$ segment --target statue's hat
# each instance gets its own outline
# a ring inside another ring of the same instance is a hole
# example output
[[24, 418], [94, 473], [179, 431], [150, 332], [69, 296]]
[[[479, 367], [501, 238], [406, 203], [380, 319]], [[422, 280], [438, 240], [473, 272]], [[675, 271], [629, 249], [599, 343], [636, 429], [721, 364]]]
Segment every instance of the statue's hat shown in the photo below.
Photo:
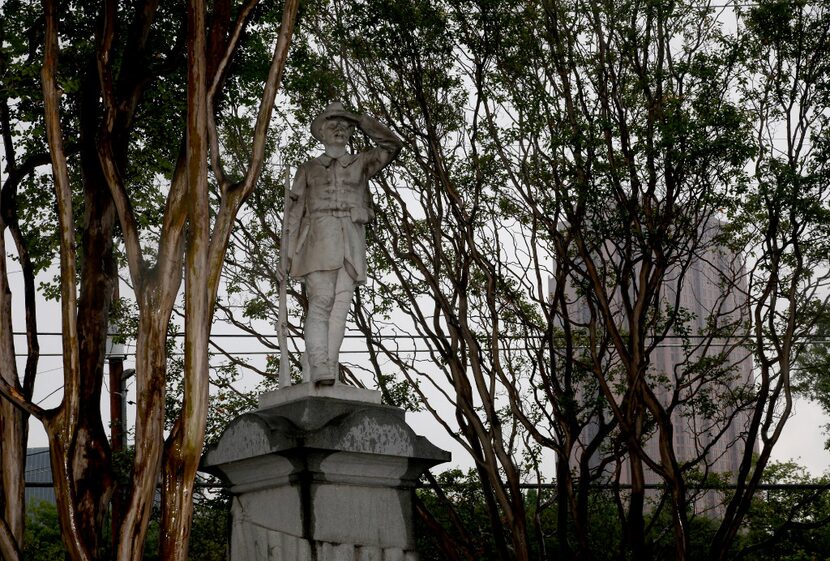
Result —
[[345, 109], [343, 105], [340, 101], [336, 101], [329, 104], [313, 121], [310, 127], [312, 135], [318, 140], [323, 141], [322, 128], [326, 120], [334, 118], [342, 118], [357, 123], [359, 120], [359, 116]]

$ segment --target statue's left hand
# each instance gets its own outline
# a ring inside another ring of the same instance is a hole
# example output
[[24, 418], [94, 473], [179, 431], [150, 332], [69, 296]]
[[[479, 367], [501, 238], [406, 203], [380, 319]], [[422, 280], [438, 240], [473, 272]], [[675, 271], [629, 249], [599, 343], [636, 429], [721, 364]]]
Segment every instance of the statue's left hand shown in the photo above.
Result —
[[371, 219], [371, 217], [369, 209], [361, 207], [352, 207], [350, 210], [350, 215], [352, 222], [359, 224], [364, 224], [368, 223]]

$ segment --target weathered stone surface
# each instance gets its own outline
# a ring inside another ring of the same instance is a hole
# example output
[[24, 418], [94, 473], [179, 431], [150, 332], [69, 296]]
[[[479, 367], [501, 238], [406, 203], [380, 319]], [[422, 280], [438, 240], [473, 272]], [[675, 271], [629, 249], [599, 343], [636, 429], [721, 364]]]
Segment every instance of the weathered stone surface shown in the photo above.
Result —
[[383, 561], [405, 561], [405, 554], [403, 549], [393, 548], [388, 548], [384, 550]]
[[277, 531], [291, 535], [300, 536], [304, 535], [303, 519], [297, 515], [302, 509], [300, 489], [287, 483], [272, 488], [239, 494], [238, 499], [241, 514], [248, 523], [273, 529]]
[[292, 398], [241, 416], [229, 425], [217, 444], [204, 455], [202, 469], [223, 477], [234, 497], [231, 561], [261, 560], [266, 561], [312, 561], [312, 550], [318, 561], [394, 560], [415, 561], [408, 553], [414, 550], [412, 492], [420, 474], [433, 465], [449, 460], [450, 456], [413, 432], [406, 423], [402, 410], [366, 401], [337, 399], [298, 390]]
[[330, 424], [314, 434], [308, 441], [308, 445], [314, 447], [329, 447], [340, 450], [373, 454], [383, 454], [408, 457], [415, 455], [418, 437], [396, 414], [380, 409], [376, 409], [370, 412], [366, 410], [344, 417], [337, 423]]
[[259, 408], [263, 409], [280, 405], [292, 401], [307, 397], [319, 397], [349, 401], [365, 402], [377, 404], [381, 404], [381, 392], [339, 384], [327, 386], [310, 383], [303, 383], [289, 386], [282, 389], [266, 392], [259, 396]]
[[362, 546], [357, 549], [357, 561], [383, 561], [383, 552], [381, 548], [373, 546]]
[[414, 547], [410, 493], [406, 490], [382, 487], [368, 487], [353, 485], [330, 485], [316, 485], [313, 497], [314, 511], [314, 530], [315, 539], [337, 542], [343, 542], [381, 546]]
[[317, 548], [318, 556], [318, 561], [355, 561], [355, 546], [351, 544], [334, 544], [327, 542], [318, 542]]
[[295, 556], [296, 561], [312, 561], [311, 549], [311, 545], [308, 540], [299, 538], [295, 538], [294, 541], [295, 545], [296, 543]]
[[[311, 559], [310, 550], [304, 551], [302, 547], [303, 545], [307, 545], [304, 540], [288, 534], [283, 534], [281, 535], [283, 547], [282, 555], [286, 561], [306, 561]], [[233, 561], [237, 561], [232, 554], [231, 558]]]
[[[292, 450], [315, 451], [331, 451], [394, 456], [410, 458], [428, 466], [447, 461], [450, 456], [413, 432], [405, 422], [403, 411], [393, 407], [368, 402], [350, 401], [315, 395], [309, 396], [296, 393], [295, 398], [271, 407], [265, 407], [239, 417], [230, 424], [216, 445], [207, 450], [202, 463], [204, 469], [236, 481], [250, 483], [246, 470], [238, 463], [243, 462], [255, 474], [264, 472], [260, 460], [269, 454], [281, 453], [288, 459]], [[278, 470], [268, 469], [271, 478], [291, 473], [290, 465], [284, 463]], [[311, 383], [291, 387], [301, 388]], [[234, 477], [230, 477], [230, 471], [235, 471]]]
[[267, 529], [257, 526], [250, 526], [249, 534], [253, 542], [253, 559], [260, 560], [266, 560], [270, 559], [268, 552], [268, 534]]
[[285, 449], [297, 445], [292, 437], [295, 432], [292, 426], [276, 427], [275, 423], [286, 423], [287, 419], [268, 419], [254, 413], [248, 413], [236, 418], [228, 426], [223, 433], [223, 437], [211, 451], [211, 463], [220, 464], [247, 458], [256, 458], [268, 453], [274, 449]]
[[286, 561], [284, 554], [284, 534], [270, 530], [268, 533], [268, 555], [267, 559], [270, 561]]

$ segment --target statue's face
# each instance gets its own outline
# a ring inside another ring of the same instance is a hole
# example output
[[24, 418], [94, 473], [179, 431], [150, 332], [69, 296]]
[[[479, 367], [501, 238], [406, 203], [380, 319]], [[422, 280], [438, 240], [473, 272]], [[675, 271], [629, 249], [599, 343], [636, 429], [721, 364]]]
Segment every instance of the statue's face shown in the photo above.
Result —
[[322, 128], [322, 134], [324, 145], [345, 146], [348, 142], [354, 133], [355, 128], [353, 123], [346, 119], [336, 118], [326, 120]]

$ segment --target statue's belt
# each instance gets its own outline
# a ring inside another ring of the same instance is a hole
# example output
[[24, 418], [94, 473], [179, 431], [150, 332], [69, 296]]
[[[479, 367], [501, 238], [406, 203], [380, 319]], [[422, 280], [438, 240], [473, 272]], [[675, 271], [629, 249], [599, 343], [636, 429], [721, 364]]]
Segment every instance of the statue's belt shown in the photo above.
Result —
[[317, 209], [310, 212], [311, 217], [318, 216], [323, 216], [346, 217], [350, 217], [352, 212], [351, 209]]

